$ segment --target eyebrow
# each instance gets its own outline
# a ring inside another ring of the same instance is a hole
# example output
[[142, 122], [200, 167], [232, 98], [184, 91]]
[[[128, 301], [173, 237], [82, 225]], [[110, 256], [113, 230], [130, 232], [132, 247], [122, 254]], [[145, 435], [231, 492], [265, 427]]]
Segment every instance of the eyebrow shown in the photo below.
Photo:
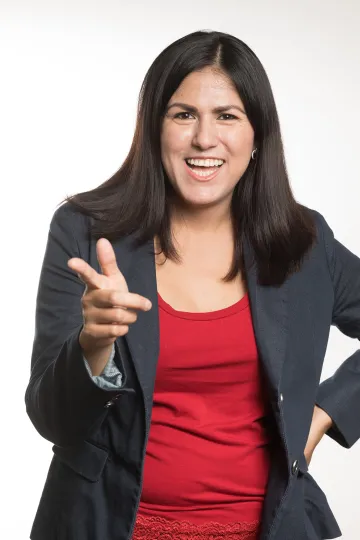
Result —
[[[194, 113], [198, 113], [198, 109], [196, 107], [180, 102], [175, 102], [166, 108], [166, 112], [171, 108], [177, 106], [186, 110], [189, 112]], [[246, 114], [244, 110], [240, 107], [237, 105], [230, 104], [232, 105], [221, 106], [217, 107], [212, 110], [212, 112], [216, 113], [220, 113], [234, 108], [237, 109], [244, 114]]]

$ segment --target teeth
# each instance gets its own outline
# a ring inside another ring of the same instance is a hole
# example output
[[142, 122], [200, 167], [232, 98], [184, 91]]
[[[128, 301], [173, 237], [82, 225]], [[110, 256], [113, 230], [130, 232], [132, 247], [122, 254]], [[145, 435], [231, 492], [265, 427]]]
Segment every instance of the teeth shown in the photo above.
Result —
[[196, 171], [196, 175], [203, 177], [206, 177], [212, 175], [216, 170], [217, 169], [213, 169], [209, 171]]
[[224, 162], [223, 160], [213, 159], [199, 160], [201, 159], [186, 159], [187, 163], [192, 165], [206, 167], [221, 166]]

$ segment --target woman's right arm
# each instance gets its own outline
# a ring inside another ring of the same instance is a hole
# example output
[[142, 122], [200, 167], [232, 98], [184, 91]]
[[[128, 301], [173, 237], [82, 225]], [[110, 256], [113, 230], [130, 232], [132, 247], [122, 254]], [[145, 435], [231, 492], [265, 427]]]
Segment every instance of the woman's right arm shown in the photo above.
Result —
[[31, 374], [25, 397], [27, 413], [40, 435], [57, 445], [61, 446], [75, 443], [85, 438], [102, 423], [109, 411], [109, 405], [123, 393], [134, 390], [126, 388], [126, 375], [121, 360], [117, 343], [114, 343], [115, 355], [122, 374], [122, 387], [100, 387], [89, 374], [83, 358], [84, 352], [79, 343], [79, 336], [83, 326], [81, 298], [84, 292], [84, 283], [67, 263], [70, 258], [81, 257], [76, 234], [85, 234], [86, 222], [87, 218], [71, 209], [67, 203], [55, 211], [51, 221], [40, 277], [36, 302], [35, 331], [31, 361]]

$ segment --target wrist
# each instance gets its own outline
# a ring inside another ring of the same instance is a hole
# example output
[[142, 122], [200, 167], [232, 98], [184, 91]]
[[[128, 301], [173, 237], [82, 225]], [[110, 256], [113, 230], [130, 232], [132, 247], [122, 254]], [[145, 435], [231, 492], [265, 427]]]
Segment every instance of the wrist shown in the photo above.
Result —
[[94, 343], [88, 344], [86, 338], [80, 334], [79, 341], [80, 346], [82, 350], [82, 353], [86, 360], [91, 370], [92, 376], [97, 376], [101, 375], [109, 360], [112, 350], [113, 346], [113, 342], [109, 344], [101, 346], [94, 346]]
[[313, 423], [324, 433], [325, 433], [332, 427], [333, 423], [332, 418], [322, 409], [319, 406], [315, 405], [313, 416]]

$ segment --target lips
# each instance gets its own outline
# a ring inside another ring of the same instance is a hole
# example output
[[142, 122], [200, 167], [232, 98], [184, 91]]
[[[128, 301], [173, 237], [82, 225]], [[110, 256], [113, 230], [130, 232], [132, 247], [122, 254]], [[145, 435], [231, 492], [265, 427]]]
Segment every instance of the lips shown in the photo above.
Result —
[[[204, 172], [209, 169], [214, 171], [215, 172], [205, 175], [199, 174], [188, 165], [185, 160], [185, 168], [188, 174], [193, 178], [198, 181], [202, 182], [206, 182], [211, 180], [220, 172], [221, 166], [207, 167], [201, 167], [201, 170], [204, 170]], [[200, 167], [198, 167], [198, 170], [200, 170]]]
[[[210, 166], [198, 165], [190, 164], [185, 160], [185, 164], [187, 168], [197, 173], [201, 171], [215, 171], [221, 168], [224, 163], [224, 162], [220, 165], [214, 165]], [[203, 175], [198, 175], [201, 176]]]

